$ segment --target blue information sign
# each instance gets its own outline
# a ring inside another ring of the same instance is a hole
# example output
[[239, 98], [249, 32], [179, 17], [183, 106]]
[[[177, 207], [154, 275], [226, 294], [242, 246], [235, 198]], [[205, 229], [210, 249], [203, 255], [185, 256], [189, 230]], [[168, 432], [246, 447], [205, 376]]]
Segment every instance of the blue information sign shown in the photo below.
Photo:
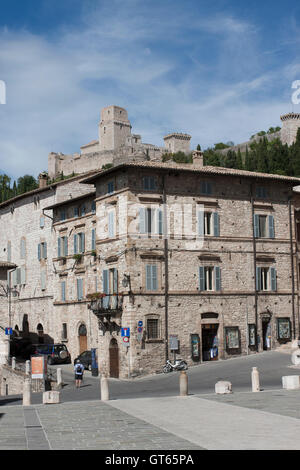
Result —
[[121, 337], [130, 337], [130, 328], [128, 327], [124, 327], [126, 328], [121, 328]]
[[12, 328], [5, 328], [5, 334], [8, 335], [12, 335], [13, 333], [12, 332]]
[[143, 321], [138, 321], [138, 326], [141, 327], [143, 326]]

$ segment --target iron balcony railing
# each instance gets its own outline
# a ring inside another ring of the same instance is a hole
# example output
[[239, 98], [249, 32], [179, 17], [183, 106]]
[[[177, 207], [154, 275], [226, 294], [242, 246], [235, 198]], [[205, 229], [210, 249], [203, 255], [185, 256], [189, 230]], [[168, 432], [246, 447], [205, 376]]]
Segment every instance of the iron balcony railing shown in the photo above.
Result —
[[114, 314], [122, 312], [123, 299], [123, 295], [113, 294], [109, 294], [96, 298], [90, 298], [90, 308], [94, 313], [98, 315], [100, 314], [105, 315], [110, 314]]

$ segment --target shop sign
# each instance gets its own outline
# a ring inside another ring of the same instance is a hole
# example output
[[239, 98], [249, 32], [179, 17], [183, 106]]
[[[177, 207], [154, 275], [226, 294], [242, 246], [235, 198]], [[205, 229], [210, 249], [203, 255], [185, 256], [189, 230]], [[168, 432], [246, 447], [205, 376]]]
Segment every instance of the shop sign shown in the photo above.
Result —
[[172, 350], [175, 351], [179, 349], [179, 346], [178, 335], [169, 335], [170, 347], [171, 352]]
[[47, 364], [45, 356], [32, 356], [31, 359], [31, 375], [32, 379], [44, 379], [47, 372]]

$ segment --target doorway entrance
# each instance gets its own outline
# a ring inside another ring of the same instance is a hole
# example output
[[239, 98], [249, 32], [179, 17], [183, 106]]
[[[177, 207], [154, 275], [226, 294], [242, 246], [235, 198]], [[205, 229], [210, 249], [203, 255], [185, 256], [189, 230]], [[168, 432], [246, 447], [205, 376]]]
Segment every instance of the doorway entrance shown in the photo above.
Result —
[[110, 377], [117, 378], [119, 378], [119, 350], [117, 341], [114, 337], [110, 342], [109, 351], [109, 355], [110, 373]]
[[218, 339], [217, 335], [218, 331], [218, 324], [203, 324], [202, 327], [202, 357], [203, 361], [207, 361], [218, 360]]
[[87, 350], [87, 330], [85, 325], [83, 324], [81, 324], [78, 330], [79, 344], [79, 354]]
[[262, 342], [263, 350], [270, 350], [271, 348], [271, 323], [270, 318], [262, 318]]

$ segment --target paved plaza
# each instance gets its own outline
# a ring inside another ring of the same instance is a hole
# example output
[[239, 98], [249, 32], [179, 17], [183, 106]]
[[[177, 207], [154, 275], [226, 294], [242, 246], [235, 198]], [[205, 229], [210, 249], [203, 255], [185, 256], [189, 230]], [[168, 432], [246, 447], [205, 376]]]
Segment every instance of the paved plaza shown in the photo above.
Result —
[[33, 405], [26, 407], [19, 405], [0, 406], [0, 450], [133, 450], [225, 450], [300, 450], [300, 391], [274, 390], [255, 393], [249, 392], [239, 392], [228, 395], [190, 395], [186, 397], [158, 397], [112, 400], [108, 402], [95, 401], [79, 401], [48, 405]]

